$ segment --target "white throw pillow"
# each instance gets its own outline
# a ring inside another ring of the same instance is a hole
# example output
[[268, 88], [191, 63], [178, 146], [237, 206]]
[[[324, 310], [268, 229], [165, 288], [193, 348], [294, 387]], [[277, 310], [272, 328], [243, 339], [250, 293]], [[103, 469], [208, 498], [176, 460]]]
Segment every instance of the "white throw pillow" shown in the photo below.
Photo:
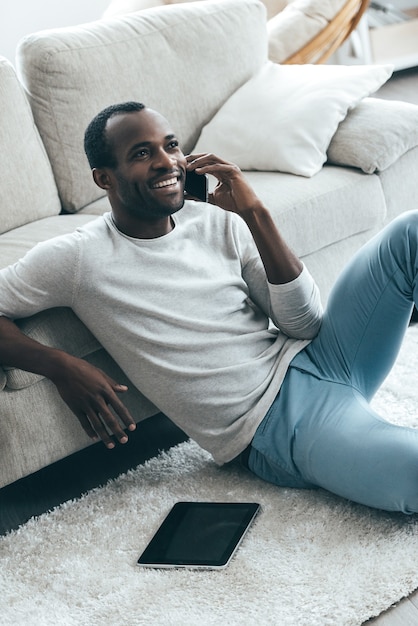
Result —
[[203, 129], [193, 152], [212, 152], [224, 159], [235, 163], [244, 170], [279, 171], [311, 177], [318, 172], [326, 160], [328, 146], [341, 121], [345, 118], [349, 110], [356, 106], [361, 100], [375, 92], [392, 74], [393, 66], [278, 65], [268, 61], [261, 70], [231, 96], [207, 125]]

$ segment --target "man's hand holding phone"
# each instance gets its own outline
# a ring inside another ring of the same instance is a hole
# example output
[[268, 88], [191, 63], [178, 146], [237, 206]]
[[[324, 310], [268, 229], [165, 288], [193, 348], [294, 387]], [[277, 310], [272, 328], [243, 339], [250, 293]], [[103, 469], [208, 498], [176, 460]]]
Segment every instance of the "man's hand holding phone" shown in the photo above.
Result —
[[212, 193], [208, 193], [208, 202], [214, 204], [227, 211], [231, 211], [240, 215], [245, 219], [245, 214], [254, 212], [264, 208], [261, 202], [245, 178], [239, 167], [231, 162], [225, 161], [213, 154], [192, 154], [186, 156], [187, 164], [187, 170], [186, 181], [194, 175], [199, 178], [209, 174], [214, 176], [218, 181], [216, 186]]

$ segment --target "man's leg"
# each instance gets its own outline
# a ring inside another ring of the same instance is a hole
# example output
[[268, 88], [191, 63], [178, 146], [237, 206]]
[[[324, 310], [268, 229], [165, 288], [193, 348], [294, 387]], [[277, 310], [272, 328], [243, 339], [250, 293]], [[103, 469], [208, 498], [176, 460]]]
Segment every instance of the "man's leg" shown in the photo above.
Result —
[[400, 428], [380, 419], [371, 409], [368, 403], [391, 369], [398, 353], [409, 321], [414, 301], [418, 303], [418, 212], [403, 214], [384, 229], [358, 252], [339, 278], [332, 292], [322, 328], [318, 336], [307, 349], [307, 353], [318, 368], [323, 378], [333, 383], [316, 422], [295, 436], [294, 460], [307, 479], [341, 495], [369, 505], [390, 510], [418, 511], [418, 430]]
[[320, 486], [342, 496], [373, 507], [408, 512], [418, 512], [418, 431], [389, 424], [375, 415], [368, 403], [392, 367], [409, 321], [413, 298], [417, 303], [418, 233], [418, 212], [403, 215], [381, 232], [358, 253], [342, 274], [333, 290], [319, 335], [307, 348], [294, 359], [279, 396], [254, 437], [248, 465], [259, 476], [283, 486]]
[[260, 425], [254, 438], [248, 460], [248, 467], [257, 475], [265, 480], [284, 487], [308, 488], [321, 487], [340, 496], [364, 505], [386, 510], [409, 513], [418, 512], [418, 430], [396, 426], [383, 420], [374, 412], [361, 394], [349, 385], [322, 380], [311, 374], [291, 365], [282, 389], [266, 417]]
[[319, 406], [315, 413], [298, 422], [295, 428], [292, 449], [292, 459], [299, 472], [307, 480], [338, 495], [361, 504], [385, 510], [412, 513], [418, 513], [418, 430], [394, 425], [380, 418], [360, 393], [351, 387], [326, 381], [318, 381], [313, 386]]
[[398, 353], [412, 311], [413, 301], [418, 302], [418, 212], [410, 212], [400, 216], [370, 241], [357, 253], [338, 279], [332, 291], [319, 334], [307, 348], [306, 352], [320, 372], [323, 378], [352, 385], [370, 400], [391, 369]]

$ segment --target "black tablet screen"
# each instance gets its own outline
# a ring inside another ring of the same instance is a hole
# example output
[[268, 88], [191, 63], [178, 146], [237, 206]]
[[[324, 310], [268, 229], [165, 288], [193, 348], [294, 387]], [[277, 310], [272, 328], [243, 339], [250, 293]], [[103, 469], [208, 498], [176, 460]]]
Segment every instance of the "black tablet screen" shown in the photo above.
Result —
[[251, 522], [259, 509], [259, 505], [254, 503], [242, 503], [178, 502], [172, 509], [138, 561], [138, 564], [165, 567], [187, 566], [206, 567], [220, 567], [225, 566], [231, 557]]

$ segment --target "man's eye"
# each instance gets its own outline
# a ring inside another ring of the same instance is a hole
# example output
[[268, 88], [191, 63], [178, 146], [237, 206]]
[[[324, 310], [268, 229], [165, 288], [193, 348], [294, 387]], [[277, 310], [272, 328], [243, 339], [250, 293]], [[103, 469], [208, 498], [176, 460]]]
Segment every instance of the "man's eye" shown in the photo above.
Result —
[[178, 140], [174, 140], [169, 143], [169, 148], [173, 149], [178, 148], [179, 144]]
[[141, 149], [136, 152], [134, 156], [137, 158], [142, 158], [147, 156], [149, 152], [147, 149]]

